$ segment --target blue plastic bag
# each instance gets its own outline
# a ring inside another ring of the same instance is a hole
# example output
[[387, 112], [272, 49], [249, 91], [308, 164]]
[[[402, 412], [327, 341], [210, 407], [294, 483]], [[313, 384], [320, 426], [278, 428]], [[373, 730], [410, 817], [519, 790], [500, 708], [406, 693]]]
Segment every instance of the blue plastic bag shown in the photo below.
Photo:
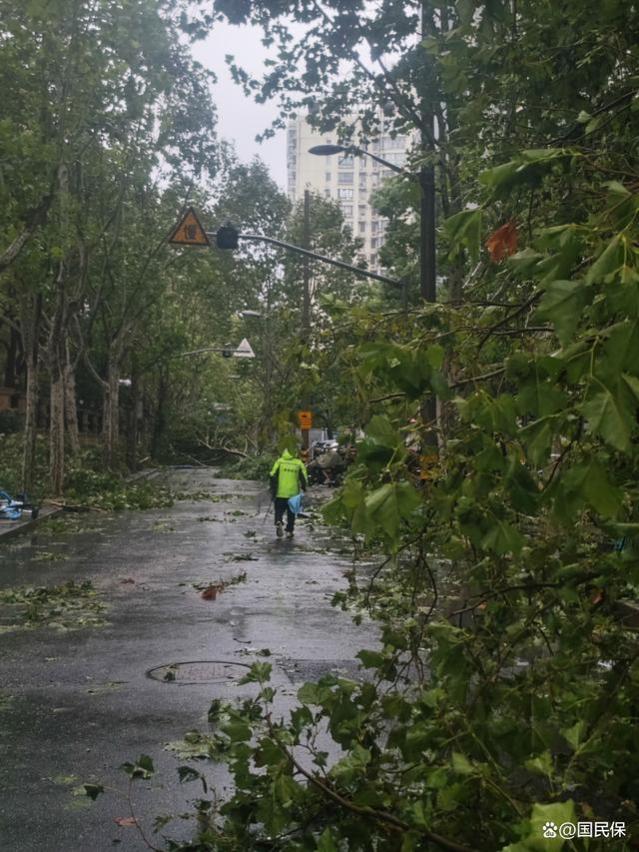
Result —
[[294, 515], [298, 515], [302, 511], [303, 495], [304, 494], [300, 493], [288, 499], [288, 506], [290, 510]]
[[9, 520], [19, 520], [22, 515], [22, 504], [15, 502], [7, 492], [0, 491], [0, 519]]

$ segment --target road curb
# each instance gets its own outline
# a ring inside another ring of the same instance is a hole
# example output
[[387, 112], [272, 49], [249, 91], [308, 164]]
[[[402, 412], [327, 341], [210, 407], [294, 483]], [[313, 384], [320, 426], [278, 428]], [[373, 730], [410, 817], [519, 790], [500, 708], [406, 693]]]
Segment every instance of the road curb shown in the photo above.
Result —
[[22, 521], [0, 521], [0, 542], [18, 535], [31, 529], [42, 521], [47, 520], [64, 512], [62, 507], [45, 506], [41, 507], [37, 518], [28, 518]]
[[162, 468], [157, 467], [155, 468], [149, 468], [140, 470], [127, 476], [125, 481], [128, 483], [132, 483], [140, 481], [147, 481], [155, 478], [162, 473]]

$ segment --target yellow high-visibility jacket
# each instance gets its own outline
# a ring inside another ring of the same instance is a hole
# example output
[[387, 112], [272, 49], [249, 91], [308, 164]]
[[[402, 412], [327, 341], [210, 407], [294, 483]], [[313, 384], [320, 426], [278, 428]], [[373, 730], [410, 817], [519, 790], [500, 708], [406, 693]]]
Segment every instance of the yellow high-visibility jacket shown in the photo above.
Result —
[[270, 474], [271, 482], [273, 485], [274, 496], [282, 498], [289, 498], [298, 494], [300, 490], [305, 489], [308, 483], [308, 476], [305, 465], [299, 458], [295, 458], [286, 448], [274, 464]]

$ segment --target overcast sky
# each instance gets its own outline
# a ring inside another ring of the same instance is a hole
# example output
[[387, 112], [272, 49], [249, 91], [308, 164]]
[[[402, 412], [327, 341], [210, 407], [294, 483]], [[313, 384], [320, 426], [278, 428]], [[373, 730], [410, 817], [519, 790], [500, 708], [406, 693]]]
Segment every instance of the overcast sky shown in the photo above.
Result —
[[284, 131], [279, 131], [276, 136], [260, 144], [255, 141], [255, 136], [267, 128], [278, 113], [275, 103], [259, 104], [245, 96], [241, 88], [233, 82], [224, 59], [226, 54], [234, 55], [239, 64], [249, 72], [260, 73], [268, 53], [260, 41], [262, 29], [246, 26], [233, 26], [217, 22], [209, 37], [193, 46], [193, 52], [196, 59], [216, 73], [218, 81], [213, 90], [218, 110], [218, 134], [234, 143], [241, 161], [249, 161], [257, 154], [266, 162], [273, 178], [282, 189], [286, 190], [286, 144]]

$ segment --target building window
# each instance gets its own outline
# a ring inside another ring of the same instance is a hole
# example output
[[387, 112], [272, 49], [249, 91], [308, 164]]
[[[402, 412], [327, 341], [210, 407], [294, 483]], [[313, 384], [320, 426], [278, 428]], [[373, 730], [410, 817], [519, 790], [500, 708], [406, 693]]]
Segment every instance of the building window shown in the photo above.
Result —
[[361, 203], [358, 207], [359, 216], [361, 217], [365, 217], [367, 212], [367, 205]]
[[385, 158], [389, 162], [394, 164], [400, 166], [404, 165], [405, 161], [405, 154], [402, 152], [390, 152], [385, 154]]
[[349, 200], [353, 198], [353, 189], [341, 188], [338, 191], [338, 198], [343, 199], [349, 199]]
[[341, 207], [343, 215], [347, 217], [352, 217], [353, 213], [353, 206], [351, 205], [346, 205], [342, 204]]
[[331, 192], [330, 188], [325, 188], [324, 193], [325, 197], [330, 198], [331, 196]]
[[338, 184], [353, 184], [353, 172], [338, 172]]
[[366, 222], [361, 220], [359, 222], [359, 234], [365, 234], [366, 230]]
[[353, 168], [353, 156], [348, 154], [339, 158], [339, 166], [347, 168]]
[[330, 182], [332, 177], [331, 172], [326, 172], [325, 174], [325, 178], [326, 182]]

